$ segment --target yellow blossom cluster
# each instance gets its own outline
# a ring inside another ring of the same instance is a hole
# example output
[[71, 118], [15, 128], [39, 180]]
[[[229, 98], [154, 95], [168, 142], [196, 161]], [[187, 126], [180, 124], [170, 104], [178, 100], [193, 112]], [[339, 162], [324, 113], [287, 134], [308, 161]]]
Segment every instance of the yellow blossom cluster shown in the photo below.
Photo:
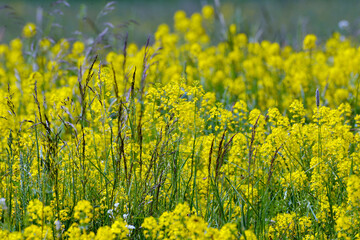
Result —
[[93, 216], [93, 212], [92, 214], [93, 209], [89, 201], [83, 200], [82, 200], [78, 202], [74, 209], [75, 213], [74, 214], [74, 218], [80, 221], [80, 225], [84, 225], [89, 223], [91, 220]]
[[24, 26], [23, 31], [23, 36], [26, 38], [30, 38], [36, 35], [36, 25], [33, 23], [28, 23]]
[[51, 207], [47, 206], [44, 206], [42, 202], [41, 202], [37, 199], [33, 199], [35, 200], [30, 201], [28, 205], [27, 206], [27, 210], [29, 218], [29, 220], [38, 224], [41, 225], [46, 221], [50, 221], [52, 219], [53, 215], [53, 213]]
[[[188, 205], [186, 204], [178, 204], [175, 209], [171, 212], [164, 212], [157, 220], [153, 217], [149, 217], [144, 219], [142, 226], [145, 229], [144, 232], [146, 238], [155, 239], [238, 239], [236, 225], [232, 223], [228, 223], [223, 226], [220, 230], [213, 228], [209, 228], [207, 223], [202, 218], [192, 214]], [[253, 234], [250, 230], [244, 234], [250, 239], [256, 239], [256, 237], [252, 238]]]

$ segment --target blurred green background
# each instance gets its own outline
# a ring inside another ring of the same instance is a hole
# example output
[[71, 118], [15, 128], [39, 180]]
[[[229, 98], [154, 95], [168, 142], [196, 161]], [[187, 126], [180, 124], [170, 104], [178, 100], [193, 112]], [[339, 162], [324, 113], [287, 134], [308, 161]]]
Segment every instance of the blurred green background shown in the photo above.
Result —
[[[199, 0], [118, 0], [112, 5], [114, 9], [101, 17], [99, 13], [109, 1], [99, 0], [82, 1], [78, 0], [59, 1], [39, 0], [26, 1], [12, 0], [0, 0], [0, 43], [8, 42], [13, 38], [21, 35], [21, 29], [26, 22], [35, 22], [47, 34], [56, 38], [64, 37], [69, 38], [77, 38], [82, 34], [89, 35], [99, 33], [108, 26], [114, 27], [114, 32], [118, 33], [120, 39], [128, 31], [130, 41], [140, 44], [144, 44], [148, 35], [153, 34], [160, 23], [167, 23], [172, 26], [174, 13], [178, 10], [185, 10], [189, 16], [193, 13], [201, 11], [201, 7], [206, 4], [213, 5], [213, 1]], [[224, 15], [227, 24], [236, 23], [239, 31], [248, 34], [253, 40], [264, 40], [277, 41], [283, 45], [289, 44], [297, 48], [301, 45], [303, 37], [308, 33], [315, 33], [320, 40], [326, 40], [334, 31], [338, 31], [357, 40], [360, 33], [360, 19], [359, 15], [360, 1], [356, 0], [254, 0], [220, 0], [221, 10]], [[344, 27], [340, 28], [338, 23], [345, 19], [349, 26], [343, 21]]]

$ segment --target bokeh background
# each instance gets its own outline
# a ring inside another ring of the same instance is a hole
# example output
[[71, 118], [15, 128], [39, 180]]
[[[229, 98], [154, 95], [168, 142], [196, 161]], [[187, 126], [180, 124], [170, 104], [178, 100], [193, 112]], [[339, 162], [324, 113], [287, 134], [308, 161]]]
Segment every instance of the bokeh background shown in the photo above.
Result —
[[[78, 0], [59, 1], [41, 0], [22, 1], [18, 0], [0, 0], [0, 43], [6, 42], [20, 35], [23, 25], [30, 21], [42, 26], [42, 30], [57, 38], [64, 37], [68, 38], [79, 37], [80, 33], [85, 34], [97, 34], [107, 26], [115, 27], [120, 36], [127, 32], [129, 36], [129, 40], [144, 45], [148, 36], [154, 33], [158, 25], [162, 23], [172, 25], [174, 13], [178, 10], [184, 10], [188, 14], [201, 11], [201, 7], [206, 4], [214, 4], [211, 0], [116, 0], [103, 17], [101, 11], [109, 1], [99, 0], [82, 1]], [[265, 40], [276, 41], [283, 45], [291, 45], [296, 48], [300, 47], [304, 36], [309, 33], [317, 34], [319, 40], [325, 40], [335, 31], [357, 40], [360, 33], [360, 1], [356, 0], [235, 0], [220, 0], [222, 12], [227, 24], [236, 23], [239, 31], [245, 33], [254, 40]]]

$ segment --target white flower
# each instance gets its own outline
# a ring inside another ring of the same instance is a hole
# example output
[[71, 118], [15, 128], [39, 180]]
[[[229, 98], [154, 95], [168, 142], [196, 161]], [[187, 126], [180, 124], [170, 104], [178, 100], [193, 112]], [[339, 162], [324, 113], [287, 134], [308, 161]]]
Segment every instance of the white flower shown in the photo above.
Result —
[[341, 20], [340, 22], [339, 20], [338, 27], [341, 29], [345, 29], [349, 27], [349, 22], [346, 20]]
[[126, 220], [129, 214], [123, 214], [123, 219]]
[[106, 212], [108, 213], [110, 218], [114, 218], [113, 213], [113, 209], [110, 209]]
[[6, 199], [4, 198], [0, 198], [0, 207], [4, 210], [8, 209], [7, 208], [6, 203]]
[[135, 226], [131, 225], [126, 225], [126, 227], [130, 230], [136, 229], [135, 228]]
[[58, 232], [60, 230], [62, 225], [61, 221], [57, 220], [53, 223], [55, 224], [55, 228]]
[[115, 203], [114, 205], [115, 209], [117, 209], [119, 205], [119, 203]]

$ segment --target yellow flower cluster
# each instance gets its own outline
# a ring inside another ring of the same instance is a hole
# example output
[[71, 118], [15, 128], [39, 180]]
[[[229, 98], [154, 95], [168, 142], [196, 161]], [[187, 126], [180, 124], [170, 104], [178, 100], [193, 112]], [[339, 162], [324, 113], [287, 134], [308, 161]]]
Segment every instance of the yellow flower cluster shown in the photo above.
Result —
[[127, 227], [125, 222], [120, 220], [121, 221], [115, 221], [112, 225], [111, 227], [107, 226], [103, 226], [98, 229], [96, 235], [93, 231], [88, 232], [83, 228], [76, 223], [72, 224], [69, 229], [65, 232], [65, 236], [70, 240], [83, 239], [107, 240], [118, 239], [128, 239], [129, 230]]
[[203, 15], [205, 19], [213, 19], [214, 17], [215, 11], [214, 13], [214, 8], [212, 6], [208, 5], [207, 5], [203, 7], [202, 10], [202, 15]]
[[[225, 224], [220, 230], [213, 228], [209, 228], [207, 223], [202, 218], [192, 214], [188, 205], [186, 204], [178, 204], [173, 212], [164, 212], [157, 220], [153, 217], [145, 218], [142, 227], [145, 229], [144, 232], [146, 238], [155, 239], [238, 239], [238, 232], [235, 224], [231, 223]], [[245, 234], [248, 238], [246, 239], [257, 239], [249, 229]]]
[[36, 35], [36, 25], [33, 23], [28, 23], [24, 26], [23, 31], [23, 36], [26, 38], [31, 38]]
[[92, 207], [90, 202], [86, 200], [82, 200], [78, 202], [74, 209], [75, 213], [74, 214], [74, 218], [80, 221], [80, 225], [85, 225], [89, 223], [93, 217], [93, 207]]
[[41, 202], [37, 199], [30, 201], [27, 207], [27, 209], [28, 215], [30, 219], [29, 220], [40, 225], [42, 225], [45, 223], [43, 222], [48, 222], [52, 220], [53, 215], [52, 208], [49, 206], [44, 206], [42, 202]]
[[303, 43], [303, 48], [304, 50], [308, 50], [315, 49], [316, 47], [316, 43], [317, 37], [315, 35], [311, 34], [310, 34], [306, 36]]

